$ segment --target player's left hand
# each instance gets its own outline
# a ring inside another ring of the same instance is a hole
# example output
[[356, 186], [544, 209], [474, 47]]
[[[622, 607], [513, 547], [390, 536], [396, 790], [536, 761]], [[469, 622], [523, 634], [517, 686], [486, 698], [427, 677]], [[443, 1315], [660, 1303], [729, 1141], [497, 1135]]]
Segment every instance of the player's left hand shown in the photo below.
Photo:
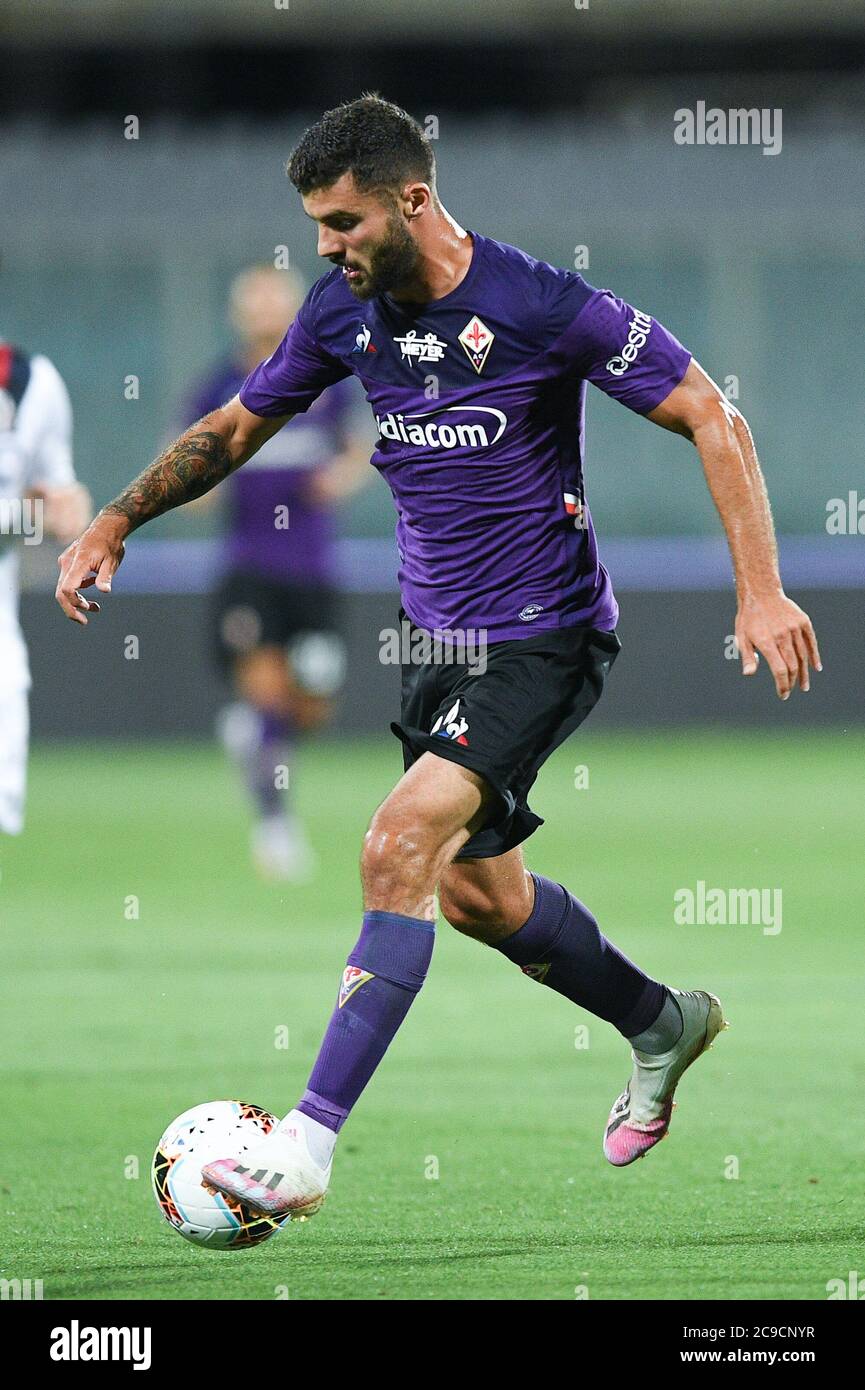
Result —
[[820, 672], [822, 668], [816, 638], [809, 616], [795, 603], [782, 593], [759, 597], [749, 596], [741, 601], [736, 619], [735, 635], [742, 662], [742, 675], [751, 676], [756, 673], [760, 654], [764, 656], [771, 670], [779, 698], [786, 700], [797, 683], [803, 692], [809, 691], [809, 666]]
[[80, 591], [94, 585], [102, 592], [110, 592], [112, 577], [125, 556], [124, 537], [129, 531], [129, 521], [120, 514], [110, 514], [102, 511], [80, 537], [72, 542], [58, 558], [60, 574], [54, 596], [68, 618], [82, 625], [87, 625], [86, 613], [98, 613], [101, 605], [86, 598]]

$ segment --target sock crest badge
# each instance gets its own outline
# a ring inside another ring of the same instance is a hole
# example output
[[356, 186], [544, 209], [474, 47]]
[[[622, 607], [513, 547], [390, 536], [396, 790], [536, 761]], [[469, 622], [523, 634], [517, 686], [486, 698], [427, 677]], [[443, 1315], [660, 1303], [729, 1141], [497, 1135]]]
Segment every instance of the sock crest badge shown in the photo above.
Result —
[[351, 995], [365, 983], [375, 977], [372, 973], [355, 966], [347, 965], [343, 972], [338, 998], [338, 1008], [342, 1008]]
[[521, 967], [522, 973], [532, 979], [543, 982], [551, 967], [552, 962], [529, 964]]

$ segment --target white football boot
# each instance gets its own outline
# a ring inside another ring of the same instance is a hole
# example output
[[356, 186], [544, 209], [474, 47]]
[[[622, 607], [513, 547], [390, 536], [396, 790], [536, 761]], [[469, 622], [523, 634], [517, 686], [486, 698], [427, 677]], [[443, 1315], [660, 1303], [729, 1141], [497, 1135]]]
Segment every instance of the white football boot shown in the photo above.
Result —
[[667, 1052], [656, 1055], [632, 1050], [633, 1071], [628, 1087], [615, 1103], [609, 1117], [604, 1137], [604, 1155], [613, 1166], [625, 1166], [642, 1157], [668, 1133], [674, 1103], [674, 1092], [685, 1070], [705, 1051], [709, 1049], [718, 1033], [729, 1026], [724, 1019], [721, 1004], [714, 995], [699, 990], [684, 992], [670, 989], [682, 1013], [683, 1031], [677, 1043]]
[[325, 1200], [330, 1180], [333, 1154], [324, 1167], [311, 1155], [305, 1127], [290, 1115], [257, 1146], [244, 1155], [243, 1162], [235, 1158], [217, 1159], [202, 1168], [202, 1179], [205, 1186], [241, 1202], [254, 1212], [276, 1218], [288, 1215], [292, 1220], [305, 1219], [317, 1212]]

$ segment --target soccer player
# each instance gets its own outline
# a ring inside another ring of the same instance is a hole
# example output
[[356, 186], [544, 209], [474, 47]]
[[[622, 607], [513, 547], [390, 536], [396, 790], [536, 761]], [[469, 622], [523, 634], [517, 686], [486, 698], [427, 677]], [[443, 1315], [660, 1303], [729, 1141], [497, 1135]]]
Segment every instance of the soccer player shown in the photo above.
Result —
[[75, 480], [72, 459], [72, 412], [66, 386], [51, 360], [40, 354], [32, 355], [0, 338], [0, 831], [16, 836], [23, 829], [29, 723], [28, 695], [30, 676], [27, 652], [18, 619], [19, 545], [39, 543], [45, 531], [65, 543], [80, 533], [92, 514], [88, 491]]
[[401, 723], [391, 726], [403, 743], [405, 774], [372, 818], [361, 855], [365, 918], [306, 1090], [294, 1108], [243, 1165], [227, 1157], [204, 1168], [208, 1183], [261, 1213], [306, 1216], [318, 1209], [327, 1191], [337, 1134], [404, 1020], [431, 964], [437, 895], [442, 914], [456, 929], [493, 948], [534, 980], [611, 1023], [631, 1045], [631, 1077], [607, 1121], [603, 1151], [619, 1167], [645, 1155], [667, 1133], [677, 1082], [723, 1027], [721, 1005], [708, 991], [675, 991], [645, 973], [606, 939], [588, 908], [564, 886], [527, 871], [521, 846], [541, 822], [526, 801], [540, 765], [592, 710], [619, 650], [616, 603], [598, 551], [583, 488], [583, 414], [586, 382], [695, 444], [729, 541], [738, 593], [736, 632], [744, 674], [753, 675], [762, 652], [782, 699], [809, 686], [809, 664], [820, 665], [809, 617], [782, 591], [769, 503], [747, 424], [681, 344], [659, 322], [575, 275], [459, 225], [438, 199], [432, 147], [404, 110], [368, 94], [327, 113], [303, 135], [287, 170], [318, 230], [318, 252], [334, 266], [315, 284], [278, 351], [253, 371], [235, 399], [184, 435], [107, 507], [63, 557], [57, 598], [69, 618], [83, 625], [98, 607], [84, 590], [108, 591], [129, 534], [148, 519], [205, 491], [245, 462], [276, 429], [350, 371], [362, 379], [381, 438], [373, 458], [395, 497], [402, 605], [412, 635], [450, 632], [452, 648], [469, 629], [486, 632], [486, 661], [405, 663]]
[[[310, 408], [264, 444], [251, 464], [228, 482], [228, 531], [226, 571], [215, 598], [214, 643], [220, 668], [231, 679], [238, 702], [224, 711], [219, 726], [225, 746], [241, 766], [255, 811], [251, 848], [254, 863], [265, 878], [293, 880], [310, 877], [314, 861], [301, 823], [288, 805], [279, 771], [290, 766], [291, 747], [298, 736], [321, 727], [332, 716], [333, 698], [342, 683], [345, 659], [335, 611], [335, 505], [370, 480], [368, 440], [352, 424], [355, 384], [348, 379], [326, 390]], [[234, 278], [229, 295], [230, 317], [239, 342], [235, 354], [217, 363], [190, 395], [183, 424], [200, 419], [236, 395], [252, 368], [275, 350], [304, 299], [303, 286], [294, 274], [266, 264], [247, 268]]]

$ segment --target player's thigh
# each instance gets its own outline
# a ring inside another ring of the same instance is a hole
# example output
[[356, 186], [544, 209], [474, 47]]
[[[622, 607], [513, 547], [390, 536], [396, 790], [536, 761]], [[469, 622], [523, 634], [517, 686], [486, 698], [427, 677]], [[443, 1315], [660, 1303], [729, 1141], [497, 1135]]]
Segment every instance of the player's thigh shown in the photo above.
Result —
[[332, 717], [335, 701], [328, 695], [308, 688], [303, 684], [286, 656], [285, 647], [277, 644], [265, 644], [237, 657], [233, 663], [234, 687], [240, 697], [260, 710], [278, 715], [290, 720], [300, 730], [318, 729]]
[[534, 897], [533, 883], [524, 862], [522, 846], [518, 846], [501, 855], [475, 860], [461, 860], [448, 866], [440, 878], [438, 893], [441, 913], [457, 930], [486, 939], [509, 934], [523, 925], [531, 913]]
[[277, 643], [267, 643], [253, 648], [235, 657], [233, 666], [235, 687], [241, 697], [259, 708], [281, 710], [290, 705], [294, 691], [294, 683], [287, 665], [284, 648]]
[[367, 869], [386, 863], [416, 861], [418, 865], [437, 861], [437, 875], [489, 814], [489, 806], [494, 795], [481, 775], [432, 753], [424, 753], [409, 768], [373, 816], [364, 844], [364, 864]]

